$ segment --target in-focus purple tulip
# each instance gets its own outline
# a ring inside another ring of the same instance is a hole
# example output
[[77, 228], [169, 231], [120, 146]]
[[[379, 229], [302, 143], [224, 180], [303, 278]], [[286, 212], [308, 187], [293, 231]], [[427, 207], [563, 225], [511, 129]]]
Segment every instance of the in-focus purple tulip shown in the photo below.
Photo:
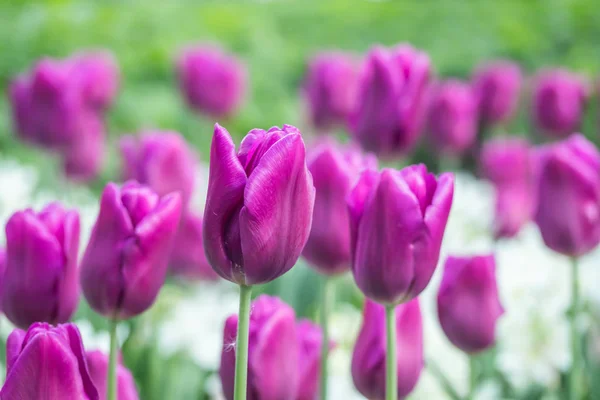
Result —
[[478, 68], [473, 78], [473, 85], [478, 106], [478, 110], [479, 116], [483, 124], [489, 125], [493, 125], [506, 122], [513, 116], [518, 104], [522, 78], [520, 69], [517, 64], [507, 61], [497, 61]]
[[357, 181], [362, 170], [366, 168], [374, 169], [378, 167], [376, 157], [369, 155], [365, 156], [356, 148], [352, 146], [342, 146], [331, 140], [324, 140], [308, 153], [308, 168], [312, 175], [316, 192], [312, 226], [308, 240], [302, 254], [319, 272], [329, 275], [341, 273], [349, 269], [351, 260], [349, 222], [348, 210], [346, 204], [346, 198]]
[[359, 84], [357, 104], [351, 118], [351, 129], [353, 136], [365, 150], [385, 156], [402, 155], [411, 150], [418, 140], [425, 111], [426, 103], [425, 95], [430, 73], [430, 61], [427, 55], [407, 45], [402, 45], [390, 50], [377, 46], [370, 51], [359, 76]]
[[296, 262], [307, 241], [311, 226], [315, 194], [312, 177], [306, 165], [304, 143], [298, 129], [292, 126], [274, 127], [268, 130], [254, 129], [244, 138], [237, 153], [228, 131], [216, 124], [211, 149], [209, 182], [203, 229], [204, 243], [207, 258], [215, 271], [223, 278], [239, 284], [251, 285], [269, 282], [287, 272]]
[[73, 324], [67, 324], [53, 327], [45, 323], [34, 323], [26, 332], [16, 328], [8, 338], [6, 348], [7, 374], [5, 383], [0, 392], [0, 398], [8, 400], [51, 400], [62, 399], [85, 400], [100, 400], [99, 395], [88, 370], [82, 341], [77, 327]]
[[363, 172], [359, 181], [350, 194], [347, 201], [350, 214], [352, 260], [352, 271], [357, 285], [366, 296], [379, 303], [388, 304], [395, 304], [408, 301], [420, 294], [428, 284], [438, 262], [440, 249], [453, 198], [454, 184], [453, 174], [444, 173], [438, 178], [429, 173], [424, 165], [412, 165], [401, 170], [383, 169], [380, 173], [369, 169]]
[[80, 226], [78, 213], [73, 210], [67, 210], [57, 203], [52, 203], [39, 212], [28, 209], [14, 213], [6, 225], [6, 267], [1, 295], [3, 310], [9, 320], [18, 327], [25, 328], [36, 322], [62, 323], [68, 321], [77, 308], [79, 295], [77, 261], [79, 244]]
[[208, 262], [205, 253], [203, 245], [202, 226], [202, 219], [190, 213], [185, 213], [182, 217], [181, 223], [175, 239], [169, 263], [169, 267], [172, 274], [186, 279], [201, 280], [215, 280], [219, 278]]
[[600, 241], [600, 154], [595, 146], [580, 134], [575, 134], [567, 139], [541, 150], [539, 157], [538, 205], [535, 220], [540, 229], [545, 244], [554, 251], [571, 256], [580, 256], [595, 248]]
[[[100, 351], [89, 351], [85, 353], [90, 375], [93, 382], [99, 393], [100, 399], [106, 399], [107, 378], [108, 368], [108, 356]], [[139, 398], [134, 379], [130, 371], [120, 362], [118, 362], [116, 375], [117, 379], [117, 400], [138, 400]]]
[[[363, 322], [353, 352], [351, 371], [355, 387], [362, 395], [371, 400], [384, 400], [386, 392], [386, 335], [385, 308], [381, 305], [366, 299], [363, 312]], [[403, 399], [413, 390], [417, 383], [424, 365], [422, 316], [418, 299], [414, 299], [408, 303], [397, 305], [395, 309], [395, 316], [397, 336], [398, 398]]]
[[202, 113], [217, 117], [224, 117], [233, 114], [241, 104], [246, 90], [246, 69], [244, 64], [233, 55], [229, 54], [218, 48], [209, 46], [201, 46], [185, 49], [177, 61], [177, 72], [181, 91], [190, 108]]
[[81, 264], [81, 285], [85, 297], [92, 308], [98, 313], [107, 317], [125, 319], [140, 314], [152, 305], [165, 279], [169, 259], [179, 224], [182, 207], [180, 195], [175, 193], [160, 197], [148, 187], [131, 181], [120, 187], [110, 182], [105, 188], [100, 201], [100, 210], [84, 255]]
[[470, 85], [457, 80], [448, 80], [432, 86], [427, 119], [430, 141], [440, 154], [460, 155], [470, 148], [476, 139], [478, 118], [476, 100]]
[[[250, 316], [247, 400], [267, 400], [296, 399], [299, 381], [299, 343], [294, 310], [278, 298], [262, 295], [252, 302], [252, 310]], [[219, 373], [225, 399], [233, 400], [236, 351], [235, 346], [237, 334], [238, 316], [233, 314], [226, 321], [224, 331], [223, 348]]]
[[182, 136], [175, 132], [144, 132], [140, 137], [128, 136], [123, 137], [120, 142], [120, 147], [123, 160], [123, 175], [125, 180], [134, 179], [152, 188], [158, 195], [163, 196], [172, 192], [177, 192], [181, 194], [184, 206], [188, 204], [194, 185], [196, 158]]
[[533, 102], [532, 107], [534, 123], [541, 132], [551, 137], [563, 138], [580, 129], [588, 96], [583, 82], [580, 77], [565, 70], [544, 70], [537, 78], [533, 93]]
[[458, 348], [468, 353], [476, 353], [488, 349], [494, 344], [496, 324], [498, 319], [504, 312], [499, 298], [495, 274], [496, 269], [495, 258], [491, 255], [468, 257], [448, 257], [445, 264], [443, 277], [437, 297], [438, 315], [442, 328], [449, 340]]
[[355, 60], [348, 54], [332, 52], [318, 54], [310, 61], [305, 83], [305, 94], [312, 124], [317, 130], [326, 131], [336, 126], [346, 126], [348, 119], [356, 101], [357, 81], [357, 70]]

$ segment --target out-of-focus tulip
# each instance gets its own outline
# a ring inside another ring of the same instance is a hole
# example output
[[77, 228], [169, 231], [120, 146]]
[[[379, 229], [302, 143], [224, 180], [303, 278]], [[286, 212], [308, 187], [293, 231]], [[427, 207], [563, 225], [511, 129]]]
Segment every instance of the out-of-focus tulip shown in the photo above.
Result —
[[428, 113], [428, 131], [433, 146], [441, 153], [458, 155], [469, 149], [476, 139], [478, 118], [476, 100], [470, 85], [456, 80], [448, 80], [432, 87]]
[[427, 171], [425, 165], [412, 165], [401, 170], [383, 169], [380, 173], [369, 169], [363, 172], [359, 181], [350, 194], [347, 201], [350, 213], [352, 259], [352, 271], [357, 285], [366, 296], [375, 301], [386, 304], [394, 304], [408, 301], [420, 294], [428, 284], [438, 262], [441, 243], [453, 199], [454, 183], [453, 175], [447, 173], [440, 175], [439, 179]]
[[370, 51], [359, 76], [359, 83], [357, 104], [351, 118], [351, 129], [353, 136], [365, 150], [386, 156], [404, 154], [412, 149], [418, 139], [425, 111], [426, 101], [425, 95], [430, 73], [430, 61], [427, 55], [407, 45], [402, 45], [390, 50], [377, 46]]
[[177, 62], [177, 71], [180, 89], [186, 101], [191, 108], [199, 112], [219, 117], [227, 116], [233, 114], [242, 102], [246, 88], [246, 66], [233, 55], [229, 54], [218, 48], [209, 46], [187, 48], [181, 54]]
[[298, 129], [286, 124], [282, 128], [274, 127], [268, 130], [254, 129], [244, 138], [237, 153], [228, 131], [216, 124], [211, 148], [209, 184], [203, 227], [204, 245], [207, 257], [214, 270], [223, 278], [239, 284], [252, 285], [271, 281], [288, 271], [296, 262], [307, 241], [311, 226], [315, 194], [312, 177], [306, 165], [304, 143]]
[[158, 195], [163, 196], [172, 192], [180, 192], [184, 206], [187, 205], [193, 190], [196, 162], [196, 158], [182, 136], [175, 132], [148, 132], [143, 134], [138, 138], [131, 136], [126, 136], [121, 139], [120, 145], [123, 161], [123, 171], [124, 179], [134, 179], [143, 184], [150, 186]]
[[66, 210], [57, 203], [52, 203], [39, 212], [29, 209], [14, 213], [6, 225], [6, 268], [3, 281], [2, 300], [3, 310], [9, 320], [18, 327], [26, 328], [35, 322], [61, 323], [68, 321], [76, 309], [79, 298], [77, 263], [80, 229], [78, 212], [71, 210]]
[[74, 60], [76, 64], [77, 72], [82, 75], [83, 83], [83, 94], [86, 101], [89, 106], [98, 110], [103, 111], [113, 103], [118, 91], [120, 82], [119, 70], [113, 55], [107, 52], [92, 52], [77, 55]]
[[[252, 304], [252, 311], [250, 315], [249, 342], [248, 379], [247, 396], [248, 400], [270, 400], [295, 399], [298, 390], [299, 378], [299, 344], [294, 310], [277, 298], [261, 295]], [[236, 351], [235, 346], [237, 334], [238, 315], [231, 315], [225, 323], [223, 342], [223, 348], [219, 373], [226, 400], [233, 400]]]
[[66, 149], [61, 150], [63, 161], [63, 166], [66, 176], [75, 181], [84, 182], [90, 181], [97, 177], [102, 167], [105, 153], [105, 135], [103, 123], [100, 119], [91, 115], [86, 125], [86, 131], [82, 131], [72, 145]]
[[[90, 375], [93, 382], [99, 393], [100, 399], [106, 399], [107, 376], [108, 370], [108, 356], [100, 351], [89, 351], [85, 353]], [[119, 362], [117, 365], [117, 400], [138, 400], [139, 398], [134, 379], [130, 371]]]
[[[371, 400], [384, 400], [386, 387], [386, 352], [385, 307], [367, 299], [364, 306], [362, 326], [354, 348], [352, 360], [352, 375], [355, 386], [362, 395]], [[417, 383], [424, 365], [422, 318], [418, 298], [407, 303], [396, 306], [395, 310], [397, 338], [398, 398], [405, 398], [413, 389]]]
[[53, 327], [45, 323], [34, 323], [26, 332], [16, 328], [8, 338], [6, 347], [7, 373], [5, 384], [0, 392], [0, 398], [9, 400], [18, 399], [52, 400], [61, 399], [86, 400], [100, 400], [99, 394], [90, 376], [79, 331], [74, 324], [66, 324]]
[[545, 244], [554, 251], [571, 256], [579, 256], [588, 252], [597, 246], [600, 241], [600, 154], [594, 145], [578, 133], [569, 138], [541, 150], [539, 157], [538, 205], [535, 220], [540, 229]]
[[298, 392], [294, 400], [314, 400], [318, 398], [318, 393], [320, 385], [319, 381], [321, 368], [321, 349], [323, 338], [322, 329], [317, 325], [307, 320], [302, 320], [297, 325], [297, 331], [299, 343], [299, 361], [298, 365], [299, 371], [299, 379]]
[[438, 313], [441, 326], [449, 340], [456, 346], [467, 353], [474, 353], [482, 351], [494, 345], [496, 322], [504, 311], [499, 299], [495, 274], [496, 266], [493, 254], [485, 256], [465, 257], [465, 258], [449, 256], [445, 264], [443, 277], [437, 297]]
[[87, 301], [95, 311], [107, 317], [125, 319], [140, 314], [152, 305], [165, 279], [168, 261], [180, 219], [182, 205], [180, 195], [176, 192], [161, 198], [149, 188], [131, 180], [120, 188], [112, 182], [107, 185], [101, 197], [99, 214], [81, 263], [81, 285]]
[[[6, 266], [6, 252], [4, 248], [0, 247], [0, 300], [2, 297], [3, 285], [4, 277]], [[1, 300], [0, 302], [0, 313], [2, 310], [3, 312]]]
[[479, 116], [483, 124], [492, 125], [505, 122], [511, 118], [518, 104], [522, 78], [520, 69], [517, 64], [507, 61], [497, 61], [483, 66], [477, 70], [473, 78], [473, 84], [478, 107]]
[[188, 279], [211, 280], [218, 279], [218, 276], [211, 267], [206, 258], [203, 245], [202, 232], [202, 218], [189, 213], [182, 215], [182, 220], [174, 242], [173, 249], [170, 257], [169, 266], [170, 270], [174, 275]]
[[366, 168], [377, 168], [377, 160], [372, 155], [364, 156], [359, 149], [349, 146], [343, 147], [332, 141], [325, 140], [308, 153], [308, 168], [312, 175], [316, 192], [313, 219], [310, 235], [302, 254], [319, 272], [330, 275], [340, 273], [349, 269], [351, 257], [350, 246], [349, 217], [345, 199], [357, 181], [361, 171]]
[[356, 101], [357, 79], [357, 71], [356, 64], [352, 57], [345, 53], [320, 53], [310, 61], [305, 84], [305, 93], [312, 125], [319, 130], [328, 130], [337, 125], [345, 126]]
[[551, 137], [563, 138], [580, 129], [581, 124], [587, 99], [586, 89], [581, 79], [577, 76], [565, 70], [549, 70], [541, 73], [537, 78], [533, 93], [533, 120], [540, 131]]

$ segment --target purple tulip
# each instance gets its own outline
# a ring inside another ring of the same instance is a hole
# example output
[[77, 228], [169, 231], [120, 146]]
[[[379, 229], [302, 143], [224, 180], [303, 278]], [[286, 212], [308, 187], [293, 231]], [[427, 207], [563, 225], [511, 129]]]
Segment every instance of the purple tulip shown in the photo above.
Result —
[[89, 182], [97, 177], [103, 165], [105, 150], [105, 135], [103, 121], [92, 114], [85, 125], [85, 131], [81, 131], [80, 135], [73, 142], [68, 148], [61, 150], [63, 161], [63, 168], [66, 176], [75, 181], [82, 182]]
[[9, 320], [18, 327], [26, 328], [35, 322], [61, 323], [68, 321], [76, 309], [79, 297], [77, 262], [80, 229], [78, 212], [71, 210], [67, 210], [57, 203], [52, 203], [39, 212], [28, 209], [14, 213], [6, 225], [6, 268], [3, 281], [2, 293], [2, 302], [3, 310]]
[[[1, 299], [2, 299], [3, 287], [4, 278], [6, 267], [6, 251], [1, 246], [0, 249], [0, 299]], [[1, 300], [0, 301], [0, 312], [3, 311], [2, 306], [2, 304]]]
[[[385, 307], [367, 299], [364, 306], [362, 326], [354, 348], [352, 360], [352, 375], [355, 386], [362, 395], [371, 400], [385, 400], [386, 381], [386, 354]], [[417, 383], [424, 365], [422, 318], [418, 299], [414, 299], [407, 303], [398, 305], [395, 309], [397, 337], [398, 398], [404, 398], [413, 390]]]
[[580, 134], [576, 134], [544, 149], [539, 157], [538, 205], [535, 220], [539, 227], [545, 244], [554, 251], [571, 256], [579, 256], [588, 252], [597, 246], [600, 241], [600, 154], [594, 145]]
[[207, 261], [203, 245], [202, 226], [202, 219], [190, 213], [187, 213], [182, 216], [182, 220], [174, 242], [173, 249], [170, 257], [169, 266], [170, 270], [174, 275], [179, 276], [185, 279], [212, 280], [218, 279], [218, 276]]
[[346, 54], [333, 52], [317, 54], [310, 62], [305, 83], [305, 94], [312, 124], [315, 128], [325, 131], [337, 125], [345, 126], [356, 101], [357, 77], [356, 64], [352, 57]]
[[[299, 377], [299, 345], [294, 310], [278, 298], [262, 295], [252, 302], [252, 310], [250, 316], [248, 374], [247, 400], [271, 400], [294, 399], [298, 391]], [[237, 333], [238, 315], [232, 315], [225, 322], [223, 348], [219, 373], [221, 380], [225, 399], [233, 400], [235, 363], [236, 355], [235, 345]]]
[[514, 113], [518, 104], [522, 78], [520, 69], [517, 64], [507, 61], [497, 61], [483, 66], [477, 70], [473, 78], [473, 83], [480, 119], [484, 124], [491, 125], [502, 123], [508, 121]]
[[369, 170], [362, 173], [359, 181], [348, 197], [348, 204], [350, 216], [352, 259], [352, 271], [357, 285], [366, 296], [375, 301], [386, 304], [394, 304], [408, 301], [420, 294], [428, 284], [438, 262], [440, 247], [452, 202], [454, 186], [453, 174], [444, 173], [437, 179], [433, 174], [429, 173], [424, 165], [413, 165], [400, 170], [384, 169], [380, 172]]
[[[100, 351], [89, 351], [85, 353], [90, 375], [93, 382], [99, 393], [100, 399], [106, 399], [107, 378], [108, 368], [108, 356]], [[117, 400], [138, 400], [139, 398], [134, 379], [130, 371], [119, 362], [117, 365]]]
[[120, 145], [123, 161], [123, 174], [125, 180], [134, 179], [152, 188], [158, 195], [163, 196], [172, 192], [177, 192], [181, 194], [184, 206], [188, 204], [193, 188], [195, 176], [196, 159], [194, 154], [187, 144], [182, 136], [175, 132], [145, 132], [138, 138], [131, 136], [126, 136], [121, 139]]
[[115, 59], [113, 55], [107, 52], [94, 52], [75, 55], [74, 60], [78, 73], [82, 75], [83, 82], [83, 94], [86, 101], [89, 106], [100, 111], [104, 111], [113, 103], [119, 89], [120, 79], [118, 67]]
[[428, 111], [428, 130], [433, 146], [441, 153], [460, 155], [471, 147], [476, 139], [477, 129], [477, 111], [476, 100], [470, 85], [456, 80], [449, 80], [433, 86]]
[[180, 56], [177, 62], [177, 72], [181, 91], [186, 101], [191, 108], [199, 112], [218, 117], [223, 117], [233, 114], [242, 102], [246, 88], [246, 70], [244, 64], [233, 55], [229, 54], [218, 48], [207, 46], [187, 48]]
[[100, 400], [99, 394], [91, 379], [85, 357], [82, 341], [77, 327], [73, 324], [67, 324], [53, 327], [45, 323], [34, 323], [26, 332], [16, 328], [8, 338], [6, 348], [7, 372], [6, 381], [0, 392], [0, 398], [8, 400], [26, 399], [45, 400], [67, 399], [80, 400]]
[[552, 137], [563, 138], [580, 129], [587, 98], [586, 88], [579, 77], [565, 70], [547, 70], [538, 75], [533, 93], [533, 116], [534, 122], [540, 131]]
[[495, 331], [497, 320], [505, 311], [500, 303], [495, 275], [496, 267], [494, 255], [463, 257], [448, 257], [445, 264], [443, 278], [439, 290], [437, 300], [439, 320], [443, 330], [448, 338], [455, 346], [468, 353], [476, 353], [487, 349], [493, 345], [495, 340]]
[[[307, 320], [302, 320], [297, 325], [297, 331], [299, 343], [299, 361], [298, 365], [299, 371], [299, 379], [298, 392], [294, 400], [313, 400], [317, 399], [320, 386], [321, 360], [321, 349], [323, 338], [322, 330], [319, 326]], [[330, 349], [335, 345], [331, 342]]]
[[329, 275], [341, 273], [349, 269], [351, 257], [350, 246], [349, 217], [346, 202], [347, 196], [358, 179], [360, 172], [366, 168], [377, 168], [377, 161], [375, 157], [362, 155], [360, 150], [350, 146], [343, 147], [330, 140], [325, 140], [309, 152], [308, 167], [313, 177], [316, 193], [312, 225], [309, 238], [303, 251], [303, 255], [319, 272]]
[[312, 177], [306, 165], [304, 144], [298, 129], [285, 124], [282, 129], [275, 127], [268, 130], [254, 129], [244, 138], [237, 153], [228, 131], [216, 124], [211, 149], [209, 185], [204, 220], [203, 236], [207, 258], [215, 271], [223, 278], [239, 284], [252, 285], [272, 281], [286, 272], [295, 264], [308, 238], [311, 226], [315, 194]]
[[386, 156], [408, 153], [417, 142], [425, 109], [425, 95], [430, 73], [430, 63], [427, 55], [407, 45], [401, 45], [391, 50], [380, 47], [373, 48], [370, 52], [360, 74], [357, 105], [351, 119], [351, 129], [354, 137], [365, 150]]
[[179, 224], [182, 206], [179, 194], [173, 193], [161, 198], [149, 188], [131, 180], [119, 188], [115, 183], [109, 183], [105, 188], [100, 201], [100, 210], [81, 264], [81, 285], [87, 301], [95, 311], [107, 317], [125, 319], [140, 314], [152, 305], [165, 279], [168, 261]]

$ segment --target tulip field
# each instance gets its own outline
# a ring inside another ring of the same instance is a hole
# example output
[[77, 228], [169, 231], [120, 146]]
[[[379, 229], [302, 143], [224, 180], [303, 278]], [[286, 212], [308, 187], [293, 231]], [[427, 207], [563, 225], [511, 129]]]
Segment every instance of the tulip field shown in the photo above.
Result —
[[600, 400], [600, 13], [594, 0], [430, 2], [358, 1], [105, 2], [20, 0], [0, 5], [0, 276], [0, 400], [426, 400]]

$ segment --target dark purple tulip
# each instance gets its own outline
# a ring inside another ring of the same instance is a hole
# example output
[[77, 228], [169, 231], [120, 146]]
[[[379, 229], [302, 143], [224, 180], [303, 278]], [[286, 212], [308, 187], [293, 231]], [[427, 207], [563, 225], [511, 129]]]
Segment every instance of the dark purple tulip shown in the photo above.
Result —
[[345, 126], [356, 101], [357, 79], [356, 61], [348, 54], [332, 52], [318, 54], [310, 61], [305, 83], [305, 94], [312, 124], [316, 129], [325, 131], [337, 126]]
[[343, 147], [330, 140], [325, 140], [309, 152], [307, 164], [312, 175], [316, 193], [313, 215], [313, 221], [309, 237], [302, 254], [319, 272], [329, 275], [341, 273], [349, 269], [351, 260], [349, 222], [349, 217], [346, 202], [346, 198], [353, 186], [357, 182], [360, 172], [366, 168], [377, 168], [377, 160], [372, 155], [364, 156], [359, 149], [349, 146]]
[[177, 192], [181, 194], [184, 206], [188, 204], [193, 188], [195, 175], [196, 159], [194, 154], [187, 144], [182, 136], [175, 132], [144, 132], [140, 137], [128, 136], [123, 137], [120, 142], [120, 147], [123, 160], [123, 175], [125, 180], [134, 179], [152, 188], [158, 195], [163, 196], [172, 192]]
[[298, 365], [299, 371], [299, 379], [298, 392], [294, 400], [313, 400], [317, 399], [320, 386], [321, 356], [321, 349], [323, 338], [322, 330], [319, 326], [307, 320], [302, 320], [297, 325], [297, 331], [299, 343], [299, 361]]
[[35, 322], [62, 323], [68, 321], [76, 309], [79, 297], [77, 262], [80, 229], [78, 212], [71, 210], [67, 210], [57, 203], [52, 203], [39, 212], [28, 209], [14, 213], [6, 225], [6, 268], [3, 281], [2, 300], [3, 310], [9, 320], [18, 327], [26, 328]]
[[187, 213], [182, 216], [182, 220], [174, 242], [173, 249], [170, 257], [169, 266], [171, 273], [186, 279], [211, 280], [218, 279], [218, 276], [207, 261], [203, 245], [202, 232], [202, 219], [190, 213]]
[[[366, 299], [363, 314], [363, 322], [354, 348], [352, 360], [352, 375], [355, 386], [362, 395], [371, 400], [384, 400], [386, 388], [386, 349], [385, 308], [381, 305]], [[398, 398], [403, 399], [413, 390], [417, 383], [424, 365], [422, 318], [418, 299], [414, 299], [407, 303], [397, 305], [395, 309], [397, 337]]]
[[52, 400], [61, 399], [84, 400], [100, 400], [99, 394], [91, 379], [85, 357], [82, 341], [77, 327], [73, 324], [67, 324], [53, 327], [45, 323], [34, 323], [26, 332], [16, 328], [8, 338], [6, 347], [7, 373], [6, 380], [0, 392], [0, 398], [8, 400]]
[[485, 256], [465, 257], [448, 257], [445, 264], [443, 277], [437, 297], [438, 313], [441, 326], [449, 340], [456, 346], [467, 353], [476, 353], [487, 349], [494, 344], [497, 319], [504, 313], [503, 307], [500, 303], [495, 275], [496, 267], [494, 255]]
[[268, 130], [254, 129], [244, 138], [237, 153], [228, 131], [216, 124], [211, 149], [209, 185], [204, 220], [203, 236], [207, 258], [215, 271], [223, 278], [239, 284], [252, 285], [272, 281], [286, 272], [295, 264], [308, 238], [311, 226], [315, 194], [312, 177], [306, 165], [304, 143], [298, 129], [292, 126], [274, 127]]
[[538, 75], [533, 93], [533, 116], [534, 122], [540, 131], [552, 137], [563, 138], [580, 129], [581, 124], [587, 99], [586, 89], [581, 79], [577, 76], [565, 70], [547, 70]]
[[185, 99], [189, 106], [196, 111], [218, 117], [223, 117], [233, 114], [242, 102], [246, 88], [246, 72], [245, 65], [233, 55], [229, 54], [218, 48], [207, 46], [189, 48], [182, 52], [177, 62], [177, 71], [180, 88]]
[[89, 242], [81, 263], [81, 285], [87, 301], [95, 311], [105, 316], [126, 319], [142, 313], [152, 305], [165, 279], [168, 261], [179, 223], [182, 208], [180, 194], [173, 193], [161, 198], [149, 188], [131, 180], [120, 188], [115, 183], [109, 183], [105, 188], [101, 198], [99, 215], [93, 228]]
[[430, 63], [427, 55], [407, 45], [401, 45], [390, 50], [380, 47], [373, 48], [370, 52], [360, 74], [357, 104], [351, 119], [351, 129], [353, 136], [365, 150], [386, 156], [404, 154], [411, 150], [418, 139], [426, 103], [425, 95], [430, 73]]
[[538, 204], [535, 220], [539, 227], [545, 244], [554, 251], [571, 256], [579, 256], [588, 252], [597, 246], [600, 241], [600, 154], [594, 145], [580, 134], [576, 134], [564, 140], [542, 150], [539, 159]]
[[459, 155], [469, 149], [475, 141], [477, 132], [477, 111], [476, 100], [470, 85], [457, 80], [447, 80], [432, 87], [428, 113], [428, 130], [432, 144], [440, 153]]
[[407, 167], [399, 171], [385, 168], [380, 172], [369, 170], [362, 173], [359, 181], [348, 197], [348, 206], [350, 211], [352, 254], [352, 271], [357, 285], [366, 296], [375, 301], [386, 304], [394, 304], [408, 301], [420, 294], [428, 284], [438, 262], [440, 247], [452, 202], [454, 187], [453, 174], [443, 173], [438, 179], [421, 164]]
[[478, 106], [478, 110], [481, 121], [485, 124], [492, 125], [508, 121], [514, 113], [518, 104], [522, 78], [520, 69], [517, 64], [507, 61], [497, 61], [483, 66], [477, 70], [473, 78], [473, 85]]
[[[108, 356], [100, 351], [89, 351], [85, 353], [90, 375], [93, 382], [99, 393], [100, 399], [106, 399], [107, 376], [108, 370]], [[117, 365], [117, 400], [138, 400], [139, 398], [134, 379], [130, 371], [119, 362]]]
[[[299, 378], [299, 345], [294, 310], [278, 298], [262, 295], [253, 301], [250, 317], [248, 375], [247, 400], [278, 400], [287, 399], [294, 400], [298, 390]], [[219, 373], [221, 380], [225, 399], [229, 400], [233, 399], [236, 351], [235, 346], [237, 334], [238, 316], [233, 314], [226, 321], [224, 331], [223, 348]]]

